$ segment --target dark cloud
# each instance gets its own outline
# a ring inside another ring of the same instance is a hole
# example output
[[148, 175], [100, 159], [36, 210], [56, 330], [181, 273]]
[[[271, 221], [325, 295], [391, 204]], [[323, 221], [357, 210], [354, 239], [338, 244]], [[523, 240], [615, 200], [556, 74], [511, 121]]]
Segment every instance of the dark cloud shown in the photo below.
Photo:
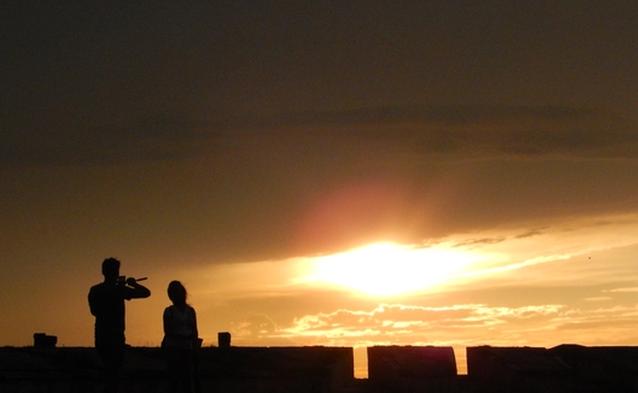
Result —
[[259, 138], [274, 139], [284, 138], [294, 143], [327, 138], [337, 145], [351, 145], [362, 139], [393, 148], [399, 159], [405, 154], [423, 159], [471, 159], [520, 157], [531, 158], [561, 157], [612, 158], [638, 158], [638, 133], [619, 118], [591, 110], [567, 107], [485, 107], [421, 107], [365, 108], [355, 110], [302, 112], [265, 116], [222, 116], [207, 121], [193, 120], [168, 114], [152, 115], [117, 122], [84, 126], [70, 122], [59, 124], [39, 124], [39, 128], [20, 130], [18, 126], [6, 127], [2, 138], [2, 163], [69, 164], [127, 162], [143, 160], [167, 160], [196, 156], [204, 151], [204, 146], [215, 148], [214, 140], [220, 137], [237, 145], [259, 134]]
[[40, 124], [38, 129], [5, 129], [5, 133], [0, 138], [0, 164], [9, 165], [78, 165], [132, 163], [130, 162], [172, 160], [194, 156], [203, 141], [208, 141], [215, 137], [214, 133], [203, 131], [202, 125], [161, 115], [133, 119], [123, 124], [116, 122], [97, 125], [61, 124]]
[[473, 238], [460, 242], [454, 244], [454, 247], [471, 247], [476, 246], [496, 244], [504, 242], [511, 239], [523, 239], [535, 236], [544, 235], [546, 228], [541, 229], [533, 229], [513, 236], [509, 238], [507, 237], [495, 237]]
[[240, 125], [250, 128], [271, 129], [291, 128], [302, 131], [312, 129], [322, 133], [334, 134], [333, 128], [338, 128], [338, 133], [351, 133], [359, 137], [379, 140], [390, 145], [401, 145], [407, 152], [426, 155], [436, 154], [474, 158], [500, 158], [507, 157], [544, 158], [548, 156], [567, 157], [635, 158], [638, 154], [638, 130], [631, 127], [629, 122], [619, 117], [599, 111], [572, 107], [532, 106], [527, 107], [491, 106], [419, 107], [371, 108], [346, 111], [299, 113], [273, 118], [256, 119]]
[[479, 124], [483, 122], [532, 120], [537, 121], [564, 121], [586, 119], [596, 116], [593, 110], [581, 108], [550, 106], [510, 106], [499, 107], [481, 106], [436, 106], [426, 107], [407, 106], [403, 107], [374, 107], [335, 111], [312, 111], [292, 113], [248, 119], [232, 119], [235, 126], [242, 126], [277, 129], [282, 127], [351, 126], [403, 123], [431, 124], [435, 125], [452, 126], [463, 124]]
[[532, 230], [519, 234], [514, 237], [517, 239], [522, 239], [531, 237], [541, 235], [543, 234], [545, 229], [547, 229], [548, 228], [543, 228], [541, 229], [536, 229]]
[[480, 245], [489, 244], [495, 244], [500, 243], [508, 239], [504, 237], [498, 237], [496, 238], [487, 238], [473, 239], [455, 244], [454, 246], [457, 247], [463, 247]]

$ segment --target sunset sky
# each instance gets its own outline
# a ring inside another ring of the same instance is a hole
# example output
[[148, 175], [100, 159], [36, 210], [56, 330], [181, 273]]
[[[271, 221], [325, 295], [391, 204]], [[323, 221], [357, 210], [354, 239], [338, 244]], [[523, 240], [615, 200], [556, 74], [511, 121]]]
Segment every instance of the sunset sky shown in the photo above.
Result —
[[171, 279], [182, 280], [198, 313], [200, 336], [215, 345], [217, 331], [230, 331], [236, 345], [334, 345], [359, 347], [377, 344], [454, 345], [457, 349], [476, 344], [553, 346], [565, 342], [589, 345], [638, 344], [638, 1], [443, 1], [383, 2], [357, 1], [263, 2], [235, 1], [122, 3], [14, 1], [0, 6], [0, 214], [1, 306], [0, 345], [29, 345], [36, 330], [58, 335], [61, 346], [92, 346], [93, 322], [86, 300], [89, 287], [101, 280], [100, 262], [109, 255], [122, 260], [122, 275], [147, 276], [152, 298], [128, 303], [126, 336], [132, 345], [158, 345], [162, 337], [161, 314], [168, 301], [165, 290]]

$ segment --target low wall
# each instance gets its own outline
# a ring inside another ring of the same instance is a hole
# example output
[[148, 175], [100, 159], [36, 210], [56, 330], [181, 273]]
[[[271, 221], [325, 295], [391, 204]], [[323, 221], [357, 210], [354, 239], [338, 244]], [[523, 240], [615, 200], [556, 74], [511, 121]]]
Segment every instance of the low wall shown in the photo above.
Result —
[[484, 346], [467, 348], [468, 375], [476, 386], [484, 386], [484, 391], [503, 392], [517, 391], [528, 392], [563, 392], [567, 391], [590, 392], [638, 392], [638, 347], [588, 347], [576, 345], [562, 345], [551, 349], [539, 347], [498, 347]]
[[[203, 391], [246, 392], [323, 392], [337, 391], [353, 382], [353, 359], [352, 348], [319, 347], [277, 347], [267, 348], [233, 347], [225, 349], [210, 347], [201, 349], [199, 355], [199, 373]], [[4, 393], [23, 392], [101, 392], [101, 363], [93, 348], [70, 348], [38, 349], [29, 348], [0, 348], [0, 391]], [[162, 391], [167, 382], [165, 361], [160, 348], [129, 348], [126, 353], [122, 374], [121, 392], [128, 393]]]
[[372, 390], [382, 392], [446, 391], [450, 391], [450, 384], [454, 384], [457, 376], [455, 356], [452, 347], [414, 346], [376, 346], [367, 348], [369, 382]]

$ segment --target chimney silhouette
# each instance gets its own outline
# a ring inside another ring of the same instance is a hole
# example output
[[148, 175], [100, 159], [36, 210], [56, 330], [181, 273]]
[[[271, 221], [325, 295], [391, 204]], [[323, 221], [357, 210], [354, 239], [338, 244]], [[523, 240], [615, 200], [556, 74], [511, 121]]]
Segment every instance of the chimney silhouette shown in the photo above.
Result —
[[33, 335], [34, 343], [34, 347], [40, 349], [48, 349], [55, 348], [57, 343], [57, 336], [48, 335], [44, 333], [34, 333]]
[[218, 347], [221, 348], [229, 348], [231, 345], [231, 336], [230, 332], [218, 332]]

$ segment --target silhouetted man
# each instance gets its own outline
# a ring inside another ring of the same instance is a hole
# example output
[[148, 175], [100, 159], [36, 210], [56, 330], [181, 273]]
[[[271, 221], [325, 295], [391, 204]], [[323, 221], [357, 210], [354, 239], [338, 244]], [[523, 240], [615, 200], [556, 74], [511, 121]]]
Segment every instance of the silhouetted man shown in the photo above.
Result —
[[88, 297], [91, 312], [95, 317], [95, 346], [104, 364], [106, 392], [115, 392], [117, 389], [119, 373], [122, 364], [125, 345], [125, 305], [124, 300], [149, 297], [151, 293], [147, 288], [137, 283], [134, 278], [125, 279], [119, 276], [120, 261], [114, 258], [106, 258], [102, 264], [102, 272], [105, 281], [91, 287]]

